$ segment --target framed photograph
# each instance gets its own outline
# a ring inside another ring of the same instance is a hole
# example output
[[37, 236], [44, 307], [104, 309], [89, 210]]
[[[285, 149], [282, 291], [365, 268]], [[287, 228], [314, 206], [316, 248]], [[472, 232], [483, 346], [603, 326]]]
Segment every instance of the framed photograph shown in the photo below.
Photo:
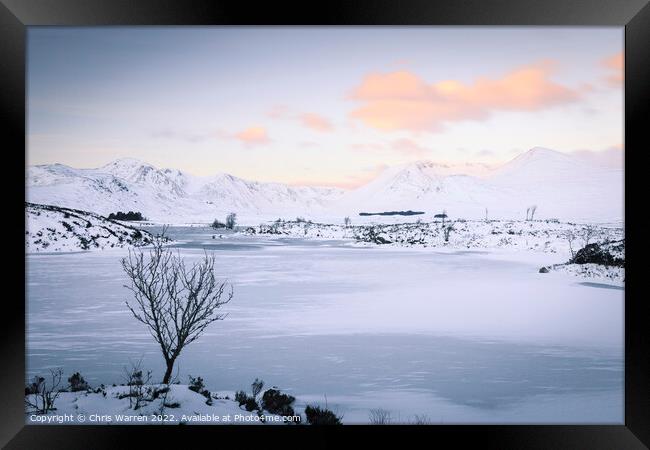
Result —
[[7, 173], [16, 176], [9, 186], [23, 215], [23, 243], [8, 239], [23, 264], [24, 299], [7, 295], [9, 326], [3, 342], [3, 418], [0, 442], [8, 448], [128, 448], [136, 435], [188, 437], [231, 437], [246, 447], [269, 441], [268, 432], [281, 442], [348, 439], [350, 432], [397, 444], [416, 435], [431, 442], [480, 443], [495, 448], [646, 448], [650, 443], [650, 405], [647, 315], [638, 266], [641, 230], [631, 225], [644, 204], [627, 198], [642, 190], [641, 142], [648, 115], [650, 8], [647, 1], [565, 2], [506, 1], [329, 3], [319, 6], [198, 1], [194, 2], [1, 1], [3, 114], [10, 127]]

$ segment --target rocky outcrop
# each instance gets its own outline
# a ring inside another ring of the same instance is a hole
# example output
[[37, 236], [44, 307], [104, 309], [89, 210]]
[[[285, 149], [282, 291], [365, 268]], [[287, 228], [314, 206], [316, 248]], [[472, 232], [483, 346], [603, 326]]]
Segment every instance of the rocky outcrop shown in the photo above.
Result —
[[579, 250], [569, 262], [573, 264], [595, 264], [607, 266], [624, 267], [625, 263], [625, 239], [619, 241], [600, 243], [596, 243], [590, 244]]

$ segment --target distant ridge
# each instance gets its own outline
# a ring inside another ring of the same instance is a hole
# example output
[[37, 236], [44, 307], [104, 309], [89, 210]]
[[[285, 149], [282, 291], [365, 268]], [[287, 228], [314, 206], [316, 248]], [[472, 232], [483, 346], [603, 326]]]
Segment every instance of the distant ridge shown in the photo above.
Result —
[[226, 173], [197, 177], [172, 168], [159, 169], [148, 163], [131, 158], [119, 159], [97, 169], [77, 169], [58, 164], [29, 167], [26, 180], [28, 201], [80, 209], [105, 215], [117, 211], [138, 211], [154, 222], [174, 223], [211, 222], [216, 218], [223, 220], [228, 213], [236, 212], [241, 221], [253, 224], [274, 219], [300, 216], [325, 221], [340, 221], [343, 217], [360, 214], [365, 217], [396, 214], [411, 208], [427, 218], [446, 209], [451, 217], [471, 219], [524, 219], [528, 208], [537, 206], [536, 218], [555, 218], [565, 221], [604, 222], [619, 222], [623, 220], [623, 171], [590, 164], [581, 158], [549, 149], [535, 147], [497, 168], [478, 163], [449, 164], [421, 161], [387, 168], [377, 177], [361, 187], [347, 191], [335, 188], [290, 185], [246, 180]]

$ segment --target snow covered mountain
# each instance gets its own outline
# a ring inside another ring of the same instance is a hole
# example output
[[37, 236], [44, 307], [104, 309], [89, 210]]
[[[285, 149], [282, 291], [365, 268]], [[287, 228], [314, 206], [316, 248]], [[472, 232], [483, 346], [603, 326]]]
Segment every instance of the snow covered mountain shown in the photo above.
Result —
[[151, 165], [132, 158], [127, 158], [114, 161], [98, 169], [76, 169], [59, 164], [35, 166], [29, 167], [27, 175], [27, 197], [30, 202], [82, 209], [106, 215], [112, 212], [132, 210], [141, 212], [150, 220], [174, 223], [184, 223], [198, 221], [210, 221], [216, 218], [221, 218], [230, 212], [236, 212], [243, 218], [276, 218], [280, 215], [295, 214], [309, 215], [322, 213], [325, 207], [343, 193], [336, 188], [297, 187], [274, 183], [263, 183], [244, 180], [224, 173], [208, 177], [196, 177], [174, 169], [158, 169]]
[[118, 211], [139, 211], [150, 220], [174, 223], [205, 222], [236, 211], [241, 223], [254, 224], [264, 220], [302, 216], [319, 220], [340, 220], [345, 216], [357, 217], [359, 212], [418, 210], [427, 212], [424, 216], [412, 216], [426, 220], [445, 210], [451, 218], [485, 219], [486, 209], [490, 219], [525, 219], [527, 207], [537, 206], [536, 218], [557, 218], [564, 221], [603, 222], [623, 220], [623, 171], [590, 164], [580, 158], [544, 148], [534, 148], [496, 169], [483, 164], [453, 165], [422, 161], [389, 168], [372, 181], [348, 192], [333, 188], [310, 187], [248, 181], [228, 174], [198, 177], [173, 169], [160, 169], [141, 161], [129, 158], [117, 160], [97, 169], [76, 169], [59, 164], [29, 167], [26, 180], [28, 201], [86, 210], [105, 215]]
[[342, 213], [351, 214], [356, 210], [373, 211], [418, 210], [427, 212], [421, 219], [428, 220], [432, 215], [446, 211], [451, 218], [463, 218], [472, 219], [485, 218], [486, 208], [489, 218], [525, 219], [527, 207], [537, 206], [536, 218], [556, 218], [563, 220], [608, 222], [623, 220], [623, 172], [589, 164], [583, 160], [560, 152], [537, 147], [496, 168], [475, 167], [471, 176], [467, 167], [442, 165], [424, 161], [389, 168], [373, 181], [353, 191], [347, 193], [336, 203]]

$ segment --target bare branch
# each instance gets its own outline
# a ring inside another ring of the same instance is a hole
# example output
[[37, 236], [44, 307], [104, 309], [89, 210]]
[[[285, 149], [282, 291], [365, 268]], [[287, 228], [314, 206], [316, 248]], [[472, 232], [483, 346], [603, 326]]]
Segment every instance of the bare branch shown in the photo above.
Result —
[[152, 336], [160, 347], [168, 369], [162, 383], [168, 383], [176, 359], [186, 346], [200, 337], [208, 326], [215, 321], [224, 319], [227, 315], [218, 313], [218, 309], [233, 298], [232, 286], [226, 296], [226, 282], [218, 283], [214, 274], [215, 256], [205, 253], [201, 260], [187, 267], [182, 257], [164, 246], [166, 227], [162, 234], [156, 237], [146, 259], [144, 250], [129, 251], [129, 255], [122, 260], [123, 268], [131, 283], [126, 286], [133, 295], [133, 302], [125, 302], [135, 319], [147, 326]]

